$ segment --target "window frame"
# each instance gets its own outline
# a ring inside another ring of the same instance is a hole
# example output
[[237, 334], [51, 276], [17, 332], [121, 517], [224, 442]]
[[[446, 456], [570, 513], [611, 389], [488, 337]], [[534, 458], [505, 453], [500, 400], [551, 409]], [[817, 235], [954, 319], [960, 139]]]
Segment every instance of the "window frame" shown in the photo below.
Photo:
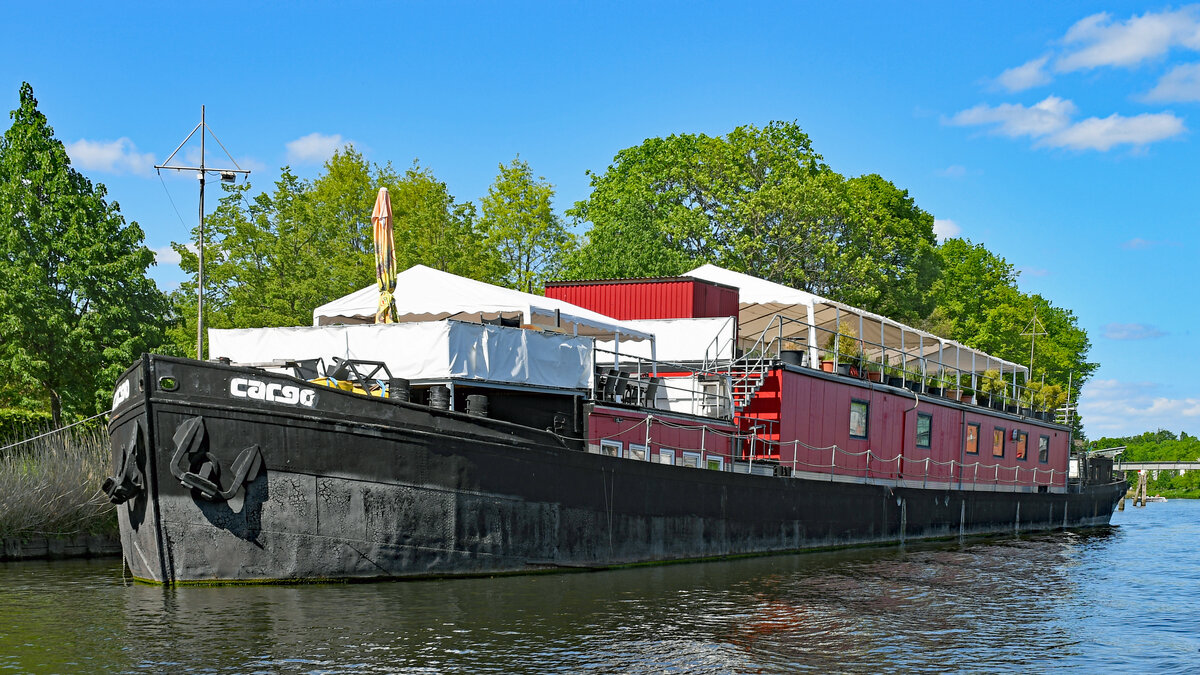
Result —
[[[1050, 446], [1050, 436], [1044, 434], [1039, 436], [1038, 463], [1043, 464], [1049, 464]], [[1042, 441], [1045, 440], [1045, 447], [1043, 453]]]
[[[932, 433], [933, 415], [930, 413], [917, 412], [917, 423], [915, 431], [915, 439], [916, 447], [920, 449], [931, 449], [932, 443]], [[921, 424], [922, 420], [928, 420], [928, 425], [925, 434], [925, 443], [921, 444]]]
[[[850, 419], [849, 438], [859, 440], [865, 440], [869, 438], [870, 425], [869, 423], [870, 401], [862, 399], [852, 398], [850, 402]], [[863, 435], [857, 435], [854, 432], [853, 419], [854, 421], [854, 410], [857, 403], [863, 405], [863, 413], [862, 417], [863, 423]]]
[[1018, 430], [1018, 437], [1016, 443], [1016, 459], [1020, 461], [1028, 461], [1028, 457], [1029, 453], [1028, 448], [1028, 432], [1022, 430]]
[[[992, 457], [1003, 458], [1005, 455], [1005, 449], [1007, 433], [1006, 427], [994, 426], [993, 432]], [[997, 438], [996, 431], [1000, 432], [999, 437], [999, 452], [997, 452]]]
[[[703, 468], [710, 470], [723, 471], [725, 470], [725, 458], [720, 455], [705, 453]], [[709, 464], [716, 461], [717, 465], [715, 469]]]
[[[676, 454], [674, 449], [664, 448], [660, 447], [657, 455], [658, 463], [672, 466], [676, 465], [675, 459]], [[663, 461], [665, 458], [669, 458], [669, 461]]]
[[[695, 451], [685, 451], [687, 450], [681, 452], [681, 461], [679, 465], [691, 468], [703, 468], [702, 453]], [[689, 459], [694, 460], [696, 464], [692, 465], [688, 464]]]
[[[980, 451], [981, 429], [981, 423], [975, 422], [968, 422], [966, 436], [964, 439], [964, 450], [965, 454], [972, 454], [978, 456]], [[975, 448], [972, 452], [970, 442], [970, 428], [974, 426], [975, 432]]]
[[[623, 457], [624, 445], [622, 441], [607, 439], [602, 439], [600, 442], [600, 452], [599, 454], [618, 458]], [[614, 452], [607, 451], [606, 448], [615, 449]]]
[[[626, 448], [625, 455], [626, 459], [632, 459], [638, 461], [647, 461], [650, 455], [649, 447], [644, 444], [638, 444], [630, 442]], [[639, 450], [642, 454], [641, 458], [634, 457], [634, 452]]]

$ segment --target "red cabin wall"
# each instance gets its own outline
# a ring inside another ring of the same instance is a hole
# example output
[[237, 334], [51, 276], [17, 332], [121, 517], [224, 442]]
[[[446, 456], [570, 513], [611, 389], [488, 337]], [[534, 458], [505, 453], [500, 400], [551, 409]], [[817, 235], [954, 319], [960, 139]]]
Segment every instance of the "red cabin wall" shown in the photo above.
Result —
[[592, 310], [619, 320], [636, 319], [697, 318], [737, 316], [739, 307], [737, 289], [691, 278], [599, 281], [591, 282], [552, 282], [545, 286], [546, 297], [562, 300]]
[[[682, 450], [696, 451], [702, 448], [707, 454], [722, 456], [727, 463], [732, 455], [732, 437], [734, 430], [733, 425], [716, 420], [706, 420], [702, 422], [691, 418], [675, 417], [661, 411], [655, 411], [649, 426], [649, 451], [656, 456], [660, 447], [676, 450], [676, 463], [680, 460]], [[595, 406], [588, 415], [588, 446], [599, 446], [602, 438], [621, 442], [624, 451], [630, 444], [647, 445], [647, 434], [646, 413], [630, 409]], [[701, 427], [707, 427], [707, 431], [702, 431]]]
[[[779, 462], [800, 471], [830, 472], [831, 454], [829, 447], [835, 445], [848, 452], [838, 452], [835, 473], [856, 476], [918, 480], [994, 483], [998, 466], [1000, 485], [1013, 485], [1015, 466], [1022, 470], [1014, 476], [1019, 485], [1050, 485], [1052, 476], [1045, 469], [1055, 469], [1052, 485], [1065, 486], [1068, 460], [1068, 432], [1026, 420], [1015, 420], [996, 416], [979, 409], [964, 409], [941, 404], [937, 398], [921, 396], [915, 410], [913, 395], [779, 369], [772, 372], [760, 391], [766, 395], [747, 407], [746, 414], [766, 421], [772, 440], [779, 439]], [[850, 438], [849, 429], [851, 399], [869, 402], [867, 439]], [[917, 413], [932, 415], [931, 443], [929, 449], [916, 447]], [[972, 422], [980, 423], [980, 451], [977, 456], [965, 454], [966, 424]], [[992, 429], [997, 426], [1005, 428], [1004, 457], [992, 456]], [[1028, 434], [1026, 459], [1016, 459], [1017, 441], [1010, 436], [1013, 427]], [[1038, 462], [1038, 436], [1049, 436], [1049, 462]], [[744, 432], [752, 422], [743, 419], [741, 426]], [[980, 463], [978, 469], [961, 465]], [[1033, 467], [1043, 470], [1035, 476]]]

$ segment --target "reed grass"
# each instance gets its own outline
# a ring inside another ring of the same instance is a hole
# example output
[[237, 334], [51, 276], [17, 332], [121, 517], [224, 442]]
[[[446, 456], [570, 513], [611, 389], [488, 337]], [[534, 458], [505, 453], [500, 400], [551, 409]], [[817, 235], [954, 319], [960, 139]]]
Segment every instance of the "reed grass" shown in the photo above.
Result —
[[115, 534], [117, 530], [116, 510], [99, 488], [110, 469], [110, 453], [107, 432], [96, 429], [79, 431], [63, 431], [9, 450], [0, 459], [0, 537], [24, 537], [41, 536], [64, 537], [84, 534]]

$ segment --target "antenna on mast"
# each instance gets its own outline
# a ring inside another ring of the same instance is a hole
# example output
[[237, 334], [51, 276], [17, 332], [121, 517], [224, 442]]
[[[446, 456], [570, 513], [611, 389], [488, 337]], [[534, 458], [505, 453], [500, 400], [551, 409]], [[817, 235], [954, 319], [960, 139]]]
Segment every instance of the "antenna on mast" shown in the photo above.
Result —
[[[161, 169], [169, 169], [179, 171], [192, 171], [197, 173], [200, 188], [199, 192], [198, 267], [197, 346], [197, 360], [204, 360], [203, 345], [204, 313], [204, 200], [206, 177], [208, 173], [217, 174], [222, 182], [233, 183], [236, 179], [237, 174], [248, 176], [251, 170], [242, 170], [206, 123], [205, 106], [201, 105], [201, 120], [161, 165], [153, 166], [161, 176]], [[170, 165], [171, 161], [198, 130], [201, 134], [201, 150], [199, 166], [182, 166]], [[226, 155], [235, 169], [206, 167], [205, 143], [207, 135], [211, 135]]]

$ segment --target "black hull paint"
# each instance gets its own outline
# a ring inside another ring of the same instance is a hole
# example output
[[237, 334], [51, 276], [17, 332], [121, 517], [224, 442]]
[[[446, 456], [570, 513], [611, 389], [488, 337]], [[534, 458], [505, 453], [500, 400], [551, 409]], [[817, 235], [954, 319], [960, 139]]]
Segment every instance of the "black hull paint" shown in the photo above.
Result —
[[[181, 359], [148, 356], [126, 373], [133, 394], [117, 408], [110, 425], [116, 464], [138, 428], [146, 439], [138, 458], [145, 475], [145, 492], [119, 507], [122, 546], [134, 577], [157, 583], [251, 582], [489, 574], [710, 558], [987, 533], [1008, 533], [1107, 524], [1125, 484], [1098, 485], [1075, 493], [1021, 493], [897, 487], [720, 472], [627, 460], [583, 452], [548, 432], [305, 385], [291, 378]], [[209, 452], [228, 468], [241, 449], [258, 444], [265, 468], [230, 500], [206, 501], [172, 475], [173, 434], [185, 419], [204, 417]], [[313, 408], [231, 398], [230, 383], [236, 376], [305, 387], [317, 391]], [[165, 392], [158, 384], [163, 377], [175, 378], [176, 389]]]

